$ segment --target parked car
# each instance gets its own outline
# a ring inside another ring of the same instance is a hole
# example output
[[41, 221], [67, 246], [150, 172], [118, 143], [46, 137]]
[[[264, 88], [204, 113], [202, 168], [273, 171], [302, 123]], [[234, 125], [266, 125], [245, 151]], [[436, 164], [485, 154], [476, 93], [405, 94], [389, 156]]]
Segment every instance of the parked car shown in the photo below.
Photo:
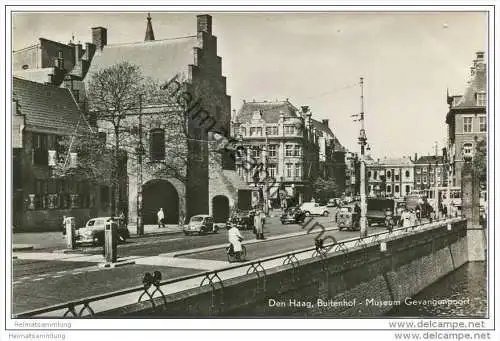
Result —
[[226, 224], [227, 227], [231, 224], [236, 224], [236, 225], [239, 230], [249, 230], [253, 229], [254, 225], [254, 221], [255, 211], [253, 210], [238, 210], [230, 217], [229, 218]]
[[351, 205], [347, 205], [341, 206], [338, 210], [336, 214], [336, 220], [338, 227], [339, 231], [345, 228], [350, 231], [359, 230], [360, 226], [359, 225], [359, 219], [358, 214], [355, 210], [354, 205], [350, 204]]
[[328, 216], [329, 214], [328, 208], [325, 206], [321, 206], [320, 204], [313, 202], [305, 202], [307, 203], [303, 203], [300, 207], [300, 210], [305, 213], [305, 216], [316, 215]]
[[280, 218], [282, 224], [295, 224], [304, 222], [306, 214], [297, 207], [289, 207], [284, 211]]
[[[93, 245], [103, 245], [105, 240], [105, 227], [106, 223], [110, 221], [112, 217], [99, 217], [88, 220], [84, 227], [77, 230], [76, 241], [77, 244], [85, 244], [89, 243]], [[113, 217], [113, 219], [118, 225], [118, 236], [120, 241], [124, 242], [130, 237], [130, 233], [123, 219], [117, 217]]]
[[196, 215], [192, 216], [188, 224], [184, 226], [183, 231], [185, 235], [188, 235], [196, 233], [202, 235], [200, 234], [213, 233], [218, 233], [218, 227], [214, 224], [214, 220], [212, 216], [208, 215]]

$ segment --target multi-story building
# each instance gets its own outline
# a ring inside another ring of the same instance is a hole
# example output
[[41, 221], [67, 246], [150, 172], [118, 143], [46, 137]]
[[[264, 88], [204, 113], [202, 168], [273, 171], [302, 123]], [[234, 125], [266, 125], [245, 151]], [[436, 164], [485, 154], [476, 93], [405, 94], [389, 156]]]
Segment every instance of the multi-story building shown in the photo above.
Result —
[[422, 156], [415, 161], [414, 166], [414, 179], [415, 177], [414, 189], [419, 190], [423, 190], [428, 189], [434, 187], [442, 187], [447, 186], [447, 165], [444, 164], [442, 156], [434, 156]]
[[330, 124], [328, 119], [324, 119], [320, 121], [314, 119], [310, 119], [319, 136], [318, 140], [319, 148], [319, 176], [324, 179], [334, 181], [338, 192], [331, 195], [339, 196], [345, 192], [345, 188], [346, 164], [345, 160], [346, 150], [340, 143], [330, 128]]
[[71, 153], [65, 153], [59, 141], [64, 138], [71, 138], [78, 134], [91, 134], [91, 130], [69, 89], [39, 83], [13, 77], [12, 107], [13, 187], [13, 226], [16, 231], [22, 230], [43, 231], [61, 229], [63, 216], [74, 216], [78, 225], [83, 224], [88, 218], [103, 215], [109, 215], [112, 194], [109, 186], [81, 176], [75, 175], [62, 176], [53, 171], [59, 158], [65, 158], [69, 167], [77, 166], [78, 156]]
[[453, 186], [460, 186], [461, 182], [461, 174], [464, 162], [464, 156], [468, 155], [473, 156], [478, 141], [487, 138], [487, 120], [486, 105], [487, 107], [486, 66], [484, 52], [477, 52], [476, 57], [471, 68], [471, 75], [465, 91], [463, 95], [447, 96], [447, 102], [449, 106], [449, 110], [446, 116], [446, 122], [448, 126], [448, 138], [450, 161], [453, 166], [452, 182]]
[[[263, 185], [255, 175], [255, 171], [246, 165], [258, 165], [265, 162], [268, 174], [271, 179], [269, 186], [269, 198], [273, 207], [279, 207], [283, 199], [287, 197], [289, 205], [299, 204], [312, 199], [312, 182], [320, 176], [329, 177], [338, 177], [344, 166], [343, 148], [333, 134], [328, 126], [328, 121], [320, 122], [312, 119], [312, 114], [307, 106], [303, 106], [300, 110], [287, 100], [283, 101], [269, 102], [244, 101], [242, 106], [233, 119], [232, 135], [241, 141], [242, 149], [248, 152], [236, 159], [236, 169], [241, 178], [251, 186], [258, 187]], [[342, 158], [340, 164], [336, 164], [337, 158]], [[345, 174], [340, 176], [343, 182]]]
[[411, 193], [414, 188], [414, 162], [408, 157], [404, 157], [400, 158], [386, 158], [367, 163], [367, 173], [366, 177], [368, 186], [367, 193], [372, 196], [382, 196], [399, 198]]
[[[226, 217], [235, 199], [235, 188], [239, 185], [229, 173], [234, 172], [234, 166], [225, 158], [220, 162], [211, 163], [209, 140], [215, 132], [229, 137], [230, 123], [230, 98], [226, 91], [226, 79], [222, 74], [222, 59], [217, 54], [217, 39], [212, 33], [212, 16], [198, 14], [196, 35], [156, 40], [150, 15], [147, 16], [145, 41], [111, 45], [107, 44], [108, 31], [101, 27], [93, 29], [93, 39], [97, 49], [84, 81], [88, 85], [93, 75], [101, 70], [125, 61], [140, 68], [142, 76], [165, 85], [165, 96], [170, 96], [170, 100], [159, 103], [144, 101], [125, 119], [124, 124], [137, 132], [139, 126], [138, 113], [141, 108], [143, 136], [134, 135], [133, 141], [129, 141], [128, 208], [129, 221], [134, 222], [137, 216], [139, 197], [139, 187], [142, 187], [142, 215], [144, 224], [155, 224], [156, 213], [161, 206], [165, 210], [165, 222], [178, 224], [180, 215], [188, 219], [195, 214], [210, 214]], [[144, 159], [141, 164], [135, 154], [135, 149], [141, 141], [146, 146]], [[108, 133], [113, 142], [113, 132], [105, 122], [99, 122], [100, 129]]]

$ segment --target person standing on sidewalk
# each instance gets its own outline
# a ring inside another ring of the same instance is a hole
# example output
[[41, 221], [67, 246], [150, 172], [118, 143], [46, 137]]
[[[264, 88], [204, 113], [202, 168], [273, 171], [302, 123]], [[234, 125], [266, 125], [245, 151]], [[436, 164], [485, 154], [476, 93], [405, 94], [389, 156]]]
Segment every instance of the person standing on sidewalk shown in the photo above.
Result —
[[255, 216], [254, 217], [254, 225], [255, 229], [256, 239], [262, 239], [261, 236], [263, 236], [263, 227], [261, 218], [259, 209], [258, 211], [257, 209]]
[[157, 214], [158, 220], [158, 228], [165, 227], [164, 219], [164, 215], [163, 208], [160, 208]]
[[63, 216], [62, 225], [62, 233], [64, 237], [66, 234], [66, 216]]

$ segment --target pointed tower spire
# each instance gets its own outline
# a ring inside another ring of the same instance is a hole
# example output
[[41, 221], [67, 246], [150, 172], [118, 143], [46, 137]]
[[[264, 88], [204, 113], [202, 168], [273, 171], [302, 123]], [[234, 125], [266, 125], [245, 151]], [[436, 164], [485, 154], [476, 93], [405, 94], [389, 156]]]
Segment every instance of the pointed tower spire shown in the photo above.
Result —
[[145, 41], [153, 41], [155, 40], [152, 26], [150, 13], [148, 11], [147, 23], [147, 27], [145, 37]]

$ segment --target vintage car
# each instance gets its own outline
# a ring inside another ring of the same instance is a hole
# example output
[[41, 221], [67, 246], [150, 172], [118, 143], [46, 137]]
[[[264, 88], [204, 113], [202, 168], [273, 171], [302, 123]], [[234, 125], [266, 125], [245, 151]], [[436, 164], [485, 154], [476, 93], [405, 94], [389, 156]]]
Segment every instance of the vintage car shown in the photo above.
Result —
[[359, 216], [358, 218], [359, 213], [356, 213], [354, 205], [345, 205], [340, 207], [337, 211], [336, 216], [336, 220], [339, 231], [343, 229], [348, 229], [346, 230], [352, 231], [359, 230]]
[[240, 230], [252, 230], [254, 226], [254, 221], [255, 211], [252, 210], [248, 211], [238, 210], [240, 211], [235, 212], [228, 220], [226, 224], [227, 227], [231, 226], [232, 224], [236, 224], [236, 227]]
[[212, 216], [208, 215], [196, 215], [192, 216], [188, 224], [184, 226], [183, 231], [185, 235], [195, 234], [217, 233], [218, 227], [214, 224], [214, 220]]
[[305, 218], [305, 213], [302, 211], [297, 207], [289, 207], [284, 211], [280, 218], [281, 223], [284, 224], [295, 224], [304, 222]]
[[[106, 223], [111, 221], [111, 217], [99, 217], [88, 220], [84, 227], [77, 230], [76, 233], [76, 244], [82, 244], [103, 245], [105, 240], [105, 227]], [[118, 217], [114, 217], [113, 220], [117, 223], [118, 227], [118, 236], [120, 241], [124, 242], [130, 237], [130, 233], [124, 221]]]
[[300, 210], [304, 212], [306, 216], [315, 215], [326, 216], [330, 215], [327, 207], [315, 202], [305, 202], [300, 206]]

